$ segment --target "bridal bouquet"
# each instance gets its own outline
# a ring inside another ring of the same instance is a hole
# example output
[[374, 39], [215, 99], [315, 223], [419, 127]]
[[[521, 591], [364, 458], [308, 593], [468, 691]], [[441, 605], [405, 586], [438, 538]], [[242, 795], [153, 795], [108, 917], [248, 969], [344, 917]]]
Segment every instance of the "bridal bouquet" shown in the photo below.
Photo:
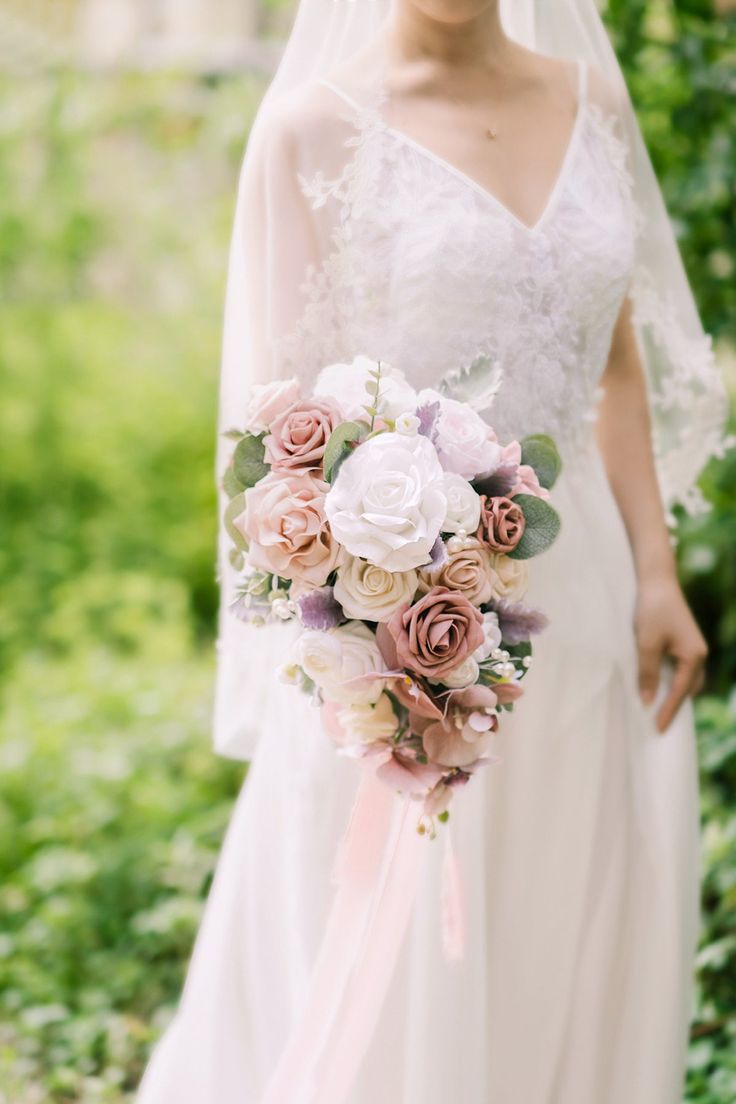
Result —
[[295, 379], [253, 387], [243, 429], [228, 432], [236, 443], [223, 486], [230, 500], [223, 519], [233, 544], [230, 561], [240, 577], [232, 612], [250, 621], [297, 621], [300, 629], [283, 676], [311, 693], [321, 706], [324, 725], [342, 753], [359, 759], [389, 786], [422, 802], [421, 831], [446, 818], [453, 791], [467, 783], [476, 768], [492, 760], [492, 733], [523, 692], [522, 681], [531, 663], [530, 637], [545, 626], [544, 614], [523, 605], [529, 559], [547, 548], [557, 535], [560, 520], [547, 499], [561, 464], [553, 441], [541, 435], [501, 445], [492, 429], [468, 403], [431, 389], [416, 393], [399, 370], [360, 356], [351, 364], [332, 365], [321, 372], [311, 394], [304, 395]]

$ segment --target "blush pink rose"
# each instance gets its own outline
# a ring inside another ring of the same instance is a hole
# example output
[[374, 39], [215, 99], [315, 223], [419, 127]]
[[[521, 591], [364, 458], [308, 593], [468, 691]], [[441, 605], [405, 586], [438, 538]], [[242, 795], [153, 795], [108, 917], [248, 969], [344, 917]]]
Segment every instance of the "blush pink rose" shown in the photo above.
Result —
[[332, 537], [324, 512], [324, 499], [329, 485], [307, 472], [283, 473], [273, 472], [245, 492], [245, 510], [234, 522], [249, 544], [248, 561], [254, 566], [288, 579], [315, 587], [322, 586], [337, 563], [339, 547]]
[[435, 586], [423, 597], [413, 604], [400, 607], [387, 622], [387, 629], [393, 640], [399, 665], [428, 678], [439, 679], [460, 664], [484, 641], [483, 616], [463, 595], [443, 586]]
[[474, 605], [478, 606], [490, 600], [496, 578], [489, 549], [478, 541], [470, 541], [455, 549], [450, 542], [447, 561], [436, 571], [419, 571], [419, 590], [426, 593], [433, 585], [444, 586], [461, 593]]
[[245, 429], [251, 433], [258, 434], [267, 430], [273, 421], [301, 397], [298, 381], [295, 377], [284, 381], [276, 381], [266, 384], [255, 385], [251, 390], [245, 418]]
[[334, 428], [343, 418], [335, 404], [328, 399], [309, 399], [295, 402], [270, 423], [270, 434], [264, 438], [265, 458], [274, 470], [313, 470], [321, 467], [327, 441]]
[[532, 495], [546, 500], [550, 500], [550, 492], [540, 485], [536, 472], [532, 466], [521, 463], [521, 444], [517, 440], [507, 445], [502, 449], [501, 464], [515, 465], [517, 469], [516, 482], [509, 494], [509, 498], [521, 493]]
[[511, 498], [503, 496], [490, 498], [481, 494], [481, 519], [476, 535], [478, 540], [493, 552], [500, 553], [509, 553], [515, 549], [523, 536], [525, 525], [525, 518], [520, 506], [513, 502]]

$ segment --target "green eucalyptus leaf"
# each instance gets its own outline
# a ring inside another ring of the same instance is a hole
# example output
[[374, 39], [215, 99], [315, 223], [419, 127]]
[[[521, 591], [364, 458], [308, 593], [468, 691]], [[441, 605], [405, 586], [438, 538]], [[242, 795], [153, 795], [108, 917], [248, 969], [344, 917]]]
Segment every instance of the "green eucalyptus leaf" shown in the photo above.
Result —
[[235, 476], [241, 483], [245, 489], [252, 487], [269, 472], [269, 467], [265, 462], [263, 441], [262, 437], [257, 437], [251, 434], [246, 434], [237, 445], [234, 453], [233, 464]]
[[552, 437], [542, 434], [528, 436], [522, 440], [522, 463], [531, 466], [535, 471], [542, 487], [549, 489], [554, 485], [560, 473], [562, 465], [557, 447]]
[[560, 518], [554, 509], [544, 500], [535, 496], [519, 494], [512, 499], [523, 511], [525, 519], [525, 529], [521, 540], [515, 549], [508, 554], [510, 558], [520, 560], [531, 558], [546, 550], [555, 541], [560, 529]]
[[342, 462], [350, 453], [352, 444], [362, 439], [368, 431], [368, 426], [364, 423], [351, 421], [341, 423], [334, 428], [328, 440], [324, 455], [323, 462], [324, 478], [329, 482], [333, 481]]
[[241, 493], [232, 499], [226, 508], [223, 515], [223, 522], [227, 533], [238, 551], [247, 552], [248, 548], [248, 544], [242, 533], [235, 527], [234, 523], [236, 519], [243, 511], [245, 507], [245, 493]]
[[244, 491], [245, 487], [236, 475], [233, 467], [228, 467], [225, 472], [223, 478], [223, 488], [228, 497], [232, 498]]

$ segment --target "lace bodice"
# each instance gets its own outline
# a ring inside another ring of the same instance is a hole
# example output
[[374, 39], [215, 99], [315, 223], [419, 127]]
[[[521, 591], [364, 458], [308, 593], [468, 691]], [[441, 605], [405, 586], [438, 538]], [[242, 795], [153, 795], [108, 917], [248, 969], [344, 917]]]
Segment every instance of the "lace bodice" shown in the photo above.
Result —
[[561, 167], [539, 219], [528, 227], [486, 189], [413, 139], [386, 124], [379, 108], [362, 107], [334, 85], [321, 81], [342, 102], [355, 132], [346, 141], [352, 153], [339, 177], [328, 179], [321, 173], [301, 177], [301, 189], [314, 208], [334, 212], [325, 259], [309, 271], [305, 312], [283, 348], [295, 370], [310, 373], [326, 363], [350, 359], [359, 352], [401, 367], [417, 387], [436, 387], [442, 378], [469, 364], [479, 353], [489, 355], [502, 369], [504, 379], [489, 416], [503, 439], [535, 432], [550, 433], [567, 454], [588, 434], [613, 328], [633, 272], [635, 231], [624, 148], [600, 107], [588, 101], [582, 65], [577, 114]]

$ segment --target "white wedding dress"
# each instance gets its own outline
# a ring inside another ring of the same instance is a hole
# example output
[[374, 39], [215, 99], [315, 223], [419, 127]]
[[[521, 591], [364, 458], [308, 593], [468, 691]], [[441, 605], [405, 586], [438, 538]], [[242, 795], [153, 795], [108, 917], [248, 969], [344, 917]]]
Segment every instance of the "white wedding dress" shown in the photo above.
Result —
[[[633, 623], [636, 583], [629, 543], [593, 437], [595, 404], [613, 327], [633, 277], [635, 223], [625, 151], [604, 101], [597, 101], [580, 64], [577, 113], [556, 181], [535, 223], [528, 226], [475, 181], [385, 120], [381, 105], [329, 81], [314, 82], [275, 113], [264, 149], [267, 166], [285, 159], [299, 183], [290, 202], [309, 211], [309, 234], [292, 241], [293, 256], [307, 274], [289, 308], [294, 318], [278, 348], [278, 374], [298, 374], [307, 386], [320, 366], [364, 353], [401, 367], [416, 386], [436, 386], [448, 370], [485, 351], [503, 365], [504, 381], [489, 415], [501, 439], [543, 431], [558, 440], [565, 468], [552, 497], [563, 523], [557, 544], [532, 564], [528, 601], [546, 611], [551, 623], [537, 643], [525, 695], [497, 738], [499, 762], [481, 771], [454, 801], [450, 822], [462, 874], [467, 930], [464, 960], [451, 963], [442, 953], [439, 904], [443, 842], [428, 842], [409, 929], [349, 1104], [679, 1104], [691, 995], [691, 966], [698, 925], [698, 810], [693, 723], [688, 703], [663, 736], [639, 700]], [[358, 784], [360, 769], [337, 756], [306, 696], [278, 682], [274, 670], [286, 651], [289, 629], [270, 628], [250, 636], [246, 666], [242, 710], [258, 724], [258, 745], [223, 848], [178, 1014], [153, 1056], [138, 1104], [258, 1104], [304, 1002], [333, 893], [330, 872]], [[317, 132], [321, 148], [334, 150], [334, 174], [310, 158]]]

